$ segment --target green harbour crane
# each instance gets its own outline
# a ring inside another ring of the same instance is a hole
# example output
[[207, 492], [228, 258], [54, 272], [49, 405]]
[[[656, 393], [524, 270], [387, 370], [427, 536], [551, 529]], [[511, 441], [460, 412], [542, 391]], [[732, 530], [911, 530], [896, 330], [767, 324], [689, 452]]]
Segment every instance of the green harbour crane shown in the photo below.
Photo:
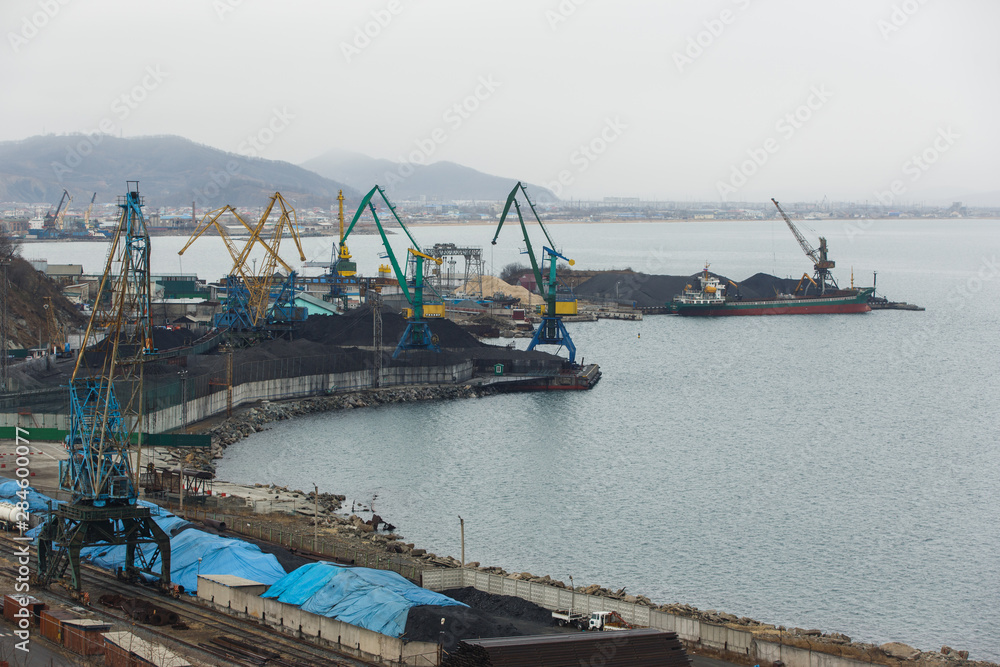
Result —
[[[569, 354], [569, 362], [575, 363], [576, 348], [557, 311], [557, 274], [556, 259], [565, 259], [571, 266], [576, 263], [554, 250], [555, 245], [537, 213], [524, 185], [519, 180], [509, 193], [495, 234], [491, 244], [496, 245], [502, 227], [513, 205], [519, 221], [531, 265], [539, 291], [545, 283], [543, 279], [544, 264], [547, 258], [549, 262], [546, 296], [545, 312], [532, 340], [527, 349], [532, 350], [539, 344], [565, 346]], [[519, 191], [523, 196], [543, 233], [549, 245], [543, 247], [540, 259], [536, 259], [517, 197]]]
[[[341, 248], [366, 208], [370, 210], [403, 295], [412, 308], [412, 315], [408, 320], [406, 328], [392, 356], [396, 358], [403, 352], [409, 350], [428, 350], [439, 352], [438, 337], [431, 332], [428, 323], [424, 320], [425, 306], [423, 291], [424, 260], [428, 260], [440, 265], [444, 261], [424, 253], [397, 214], [395, 206], [390, 202], [383, 188], [376, 184], [363, 198], [347, 230], [341, 237]], [[393, 217], [406, 234], [413, 246], [407, 252], [415, 258], [415, 266], [412, 292], [404, 270], [400, 265], [390, 245], [372, 199], [376, 194], [380, 195]]]

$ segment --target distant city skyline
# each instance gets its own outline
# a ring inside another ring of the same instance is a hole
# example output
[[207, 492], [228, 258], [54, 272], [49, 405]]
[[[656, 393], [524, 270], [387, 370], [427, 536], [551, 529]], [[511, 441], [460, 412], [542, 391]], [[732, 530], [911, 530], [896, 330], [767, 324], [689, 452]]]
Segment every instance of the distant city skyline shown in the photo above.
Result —
[[491, 174], [547, 186], [564, 200], [617, 196], [680, 201], [762, 201], [881, 200], [881, 204], [964, 201], [975, 207], [998, 197], [992, 160], [1000, 134], [993, 116], [1000, 103], [1000, 90], [992, 84], [1000, 58], [992, 28], [1000, 23], [1000, 5], [986, 0], [957, 0], [947, 3], [848, 0], [837, 4], [746, 0], [664, 3], [648, 0], [602, 3], [583, 0], [482, 2], [392, 0], [346, 6], [294, 0], [276, 5], [229, 0], [207, 3], [182, 0], [157, 6], [110, 0], [81, 3], [13, 0], [0, 7], [5, 33], [0, 53], [7, 103], [0, 140], [17, 140], [44, 133], [102, 132], [130, 137], [173, 133], [225, 151], [300, 164], [335, 148], [415, 164], [448, 160]]

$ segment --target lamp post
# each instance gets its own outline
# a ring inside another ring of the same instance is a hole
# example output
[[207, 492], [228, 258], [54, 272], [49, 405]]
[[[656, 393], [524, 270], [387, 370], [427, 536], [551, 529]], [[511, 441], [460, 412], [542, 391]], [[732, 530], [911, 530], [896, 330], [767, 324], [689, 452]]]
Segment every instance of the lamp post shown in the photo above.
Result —
[[313, 552], [317, 551], [318, 537], [318, 486], [314, 483], [315, 494], [314, 495], [314, 539]]
[[187, 431], [188, 415], [187, 379], [188, 371], [185, 369], [178, 372], [180, 380], [182, 399], [182, 430], [185, 434]]
[[573, 576], [569, 574], [569, 578], [571, 583], [570, 589], [571, 595], [571, 599], [569, 609], [569, 616], [572, 621], [574, 604], [575, 594], [575, 589], [573, 581]]
[[464, 521], [460, 515], [458, 517], [460, 521], [461, 547], [461, 565], [464, 569], [465, 565], [465, 553], [464, 530]]

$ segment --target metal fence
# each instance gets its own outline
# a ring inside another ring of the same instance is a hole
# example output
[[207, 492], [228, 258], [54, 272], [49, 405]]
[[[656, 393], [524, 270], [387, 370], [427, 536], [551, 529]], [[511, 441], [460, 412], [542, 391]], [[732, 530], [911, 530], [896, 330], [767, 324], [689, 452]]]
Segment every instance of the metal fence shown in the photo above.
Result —
[[[341, 353], [324, 355], [249, 360], [233, 363], [231, 376], [224, 363], [219, 370], [192, 375], [182, 374], [183, 368], [159, 362], [149, 364], [143, 376], [143, 413], [147, 414], [179, 405], [185, 401], [192, 401], [241, 384], [310, 375], [359, 371], [372, 367], [372, 352], [359, 351], [354, 354]], [[0, 413], [37, 414], [69, 414], [69, 386], [64, 385], [36, 390], [0, 393]], [[132, 394], [132, 381], [117, 381], [116, 392], [121, 401]]]
[[[189, 519], [202, 520], [206, 518], [225, 522], [227, 531], [275, 543], [301, 551], [307, 551], [339, 561], [370, 568], [392, 570], [411, 580], [419, 583], [424, 568], [402, 558], [374, 549], [367, 548], [327, 535], [316, 536], [313, 531], [277, 524], [273, 521], [258, 518], [252, 515], [241, 515], [213, 512], [188, 505], [184, 511], [184, 516]], [[176, 504], [171, 503], [167, 507], [174, 512], [180, 509]]]

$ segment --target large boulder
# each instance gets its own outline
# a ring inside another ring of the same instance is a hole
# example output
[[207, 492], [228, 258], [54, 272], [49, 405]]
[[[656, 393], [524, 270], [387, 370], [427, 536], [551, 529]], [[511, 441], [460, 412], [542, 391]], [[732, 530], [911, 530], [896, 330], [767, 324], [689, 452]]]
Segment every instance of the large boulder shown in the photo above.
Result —
[[908, 645], [896, 642], [881, 644], [880, 648], [884, 653], [890, 657], [905, 660], [912, 660], [916, 658], [920, 655], [920, 651]]

